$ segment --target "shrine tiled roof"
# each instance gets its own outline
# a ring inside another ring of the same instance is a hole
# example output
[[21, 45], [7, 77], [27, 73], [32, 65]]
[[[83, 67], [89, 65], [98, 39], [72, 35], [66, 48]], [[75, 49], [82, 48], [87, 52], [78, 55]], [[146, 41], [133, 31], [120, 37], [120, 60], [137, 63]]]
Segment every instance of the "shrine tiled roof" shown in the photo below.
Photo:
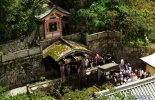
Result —
[[36, 16], [37, 19], [41, 19], [45, 17], [50, 14], [50, 13], [56, 9], [57, 10], [60, 12], [64, 13], [65, 14], [70, 15], [71, 13], [64, 9], [58, 6], [54, 5], [53, 7], [46, 6], [46, 8], [45, 12], [41, 14], [38, 16]]
[[155, 76], [151, 76], [153, 77], [150, 77], [140, 80], [126, 84], [116, 87], [116, 92], [112, 93], [108, 90], [104, 90], [97, 93], [101, 93], [99, 94], [104, 95], [111, 97], [109, 98], [113, 98], [114, 94], [118, 92], [120, 92], [122, 94], [128, 94], [126, 93], [130, 91], [132, 96], [133, 96], [138, 100], [154, 100], [155, 96]]
[[48, 47], [44, 50], [43, 51], [43, 58], [47, 58], [45, 57], [50, 56], [56, 61], [60, 60], [61, 58], [69, 54], [76, 52], [84, 52], [89, 53], [90, 51], [86, 48], [87, 47], [83, 45], [72, 41], [66, 40], [60, 38], [60, 39], [53, 43]]

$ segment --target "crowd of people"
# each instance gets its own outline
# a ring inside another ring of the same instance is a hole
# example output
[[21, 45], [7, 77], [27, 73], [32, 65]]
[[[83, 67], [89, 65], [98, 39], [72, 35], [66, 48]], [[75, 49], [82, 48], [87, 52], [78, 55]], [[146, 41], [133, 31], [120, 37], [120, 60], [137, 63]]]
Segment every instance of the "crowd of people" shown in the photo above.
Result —
[[104, 52], [100, 55], [97, 53], [96, 52], [93, 56], [89, 56], [91, 57], [85, 59], [85, 66], [86, 68], [93, 67], [100, 65], [103, 65], [111, 62], [115, 60], [114, 52], [113, 54], [109, 52], [106, 53]]
[[[110, 78], [112, 78], [114, 80], [115, 84], [116, 85], [120, 85], [126, 83], [132, 82], [138, 80], [148, 77], [152, 76], [151, 75], [150, 72], [146, 72], [145, 70], [140, 68], [141, 69], [134, 69], [126, 59], [125, 61], [122, 57], [119, 65], [119, 69], [112, 71], [112, 75], [111, 73]], [[85, 66], [86, 68], [93, 67], [106, 64], [110, 63], [114, 61], [115, 63], [115, 57], [114, 53], [107, 52], [107, 53], [104, 52], [100, 55], [97, 53], [96, 52], [94, 56], [90, 56], [89, 58], [85, 59]], [[107, 80], [106, 79], [106, 75], [103, 74], [105, 74], [104, 72], [101, 76], [103, 81]]]
[[[151, 77], [150, 72], [146, 72], [146, 71], [140, 68], [141, 69], [133, 69], [129, 62], [126, 60], [124, 60], [123, 58], [120, 60], [119, 69], [112, 71], [112, 74], [110, 74], [110, 79], [111, 77], [114, 81], [115, 85], [120, 85], [126, 83], [132, 82], [138, 80], [148, 77]], [[108, 53], [103, 52], [100, 56], [98, 53], [96, 53], [92, 56], [89, 56], [91, 57], [85, 59], [85, 67], [87, 70], [87, 68], [99, 66], [110, 63], [114, 61], [115, 63], [115, 57], [114, 53], [106, 52]], [[71, 74], [79, 73], [81, 70], [81, 64], [77, 63], [79, 64], [72, 64], [68, 65], [67, 63], [66, 68], [66, 74], [70, 75]], [[106, 79], [106, 75], [104, 75], [104, 73], [100, 76], [103, 78], [101, 78], [104, 82]]]
[[[96, 67], [97, 66], [106, 64], [111, 62], [114, 61], [115, 57], [114, 56], [114, 52], [113, 54], [109, 52], [105, 53], [104, 51], [100, 56], [98, 53], [96, 53], [92, 56], [89, 56], [89, 57], [85, 59], [85, 69], [92, 67]], [[79, 62], [73, 62], [65, 65], [65, 72], [66, 76], [69, 75], [80, 73], [81, 69], [81, 61], [77, 61]]]
[[146, 71], [140, 68], [141, 69], [134, 69], [133, 71], [132, 65], [131, 67], [130, 63], [129, 63], [125, 60], [124, 62], [124, 59], [121, 59], [119, 67], [119, 71], [115, 71], [112, 76], [113, 80], [114, 78], [115, 85], [122, 85], [120, 84], [128, 83], [138, 80], [148, 77], [152, 76], [150, 74], [150, 72], [146, 72]]

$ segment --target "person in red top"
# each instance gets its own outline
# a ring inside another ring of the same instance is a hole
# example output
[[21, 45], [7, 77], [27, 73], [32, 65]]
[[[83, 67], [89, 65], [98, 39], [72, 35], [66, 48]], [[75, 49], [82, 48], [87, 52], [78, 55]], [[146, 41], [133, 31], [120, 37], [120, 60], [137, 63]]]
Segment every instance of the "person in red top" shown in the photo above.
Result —
[[94, 65], [97, 66], [98, 64], [99, 59], [100, 57], [98, 53], [96, 53], [94, 57]]

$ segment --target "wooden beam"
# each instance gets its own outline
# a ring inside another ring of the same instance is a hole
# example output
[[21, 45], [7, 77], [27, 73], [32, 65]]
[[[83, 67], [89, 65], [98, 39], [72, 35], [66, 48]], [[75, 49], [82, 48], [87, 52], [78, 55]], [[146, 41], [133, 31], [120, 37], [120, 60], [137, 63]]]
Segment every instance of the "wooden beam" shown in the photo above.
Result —
[[73, 56], [69, 58], [65, 58], [61, 60], [58, 61], [58, 63], [59, 65], [66, 64], [73, 62], [82, 60], [82, 59], [87, 57], [81, 55], [79, 56]]

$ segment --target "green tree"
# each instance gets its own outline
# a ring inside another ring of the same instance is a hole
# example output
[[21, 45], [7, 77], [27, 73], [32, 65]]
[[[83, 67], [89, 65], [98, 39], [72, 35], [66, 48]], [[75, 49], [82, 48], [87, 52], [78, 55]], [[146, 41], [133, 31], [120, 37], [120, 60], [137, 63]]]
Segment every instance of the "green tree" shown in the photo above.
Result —
[[36, 28], [35, 18], [35, 14], [36, 15], [41, 12], [42, 4], [46, 1], [44, 0], [2, 0], [0, 4], [0, 10], [1, 8], [0, 17], [0, 41], [4, 41], [10, 39], [18, 37], [24, 34], [27, 34]]
[[[76, 20], [77, 20], [77, 24], [76, 26], [78, 30], [83, 32], [86, 33], [92, 33], [105, 30], [118, 30], [118, 31], [122, 30], [123, 32], [123, 42], [124, 44], [128, 44], [133, 41], [133, 45], [146, 45], [145, 40], [145, 35], [149, 33], [150, 32], [149, 29], [148, 25], [146, 24], [144, 18], [140, 17], [143, 16], [147, 16], [148, 11], [144, 9], [142, 12], [144, 12], [143, 15], [139, 14], [139, 12], [131, 6], [133, 6], [133, 3], [127, 0], [119, 1], [121, 0], [97, 0], [99, 1], [94, 1], [90, 7], [86, 9], [81, 9], [77, 11], [77, 15]], [[135, 3], [137, 2], [135, 1], [134, 1]]]

